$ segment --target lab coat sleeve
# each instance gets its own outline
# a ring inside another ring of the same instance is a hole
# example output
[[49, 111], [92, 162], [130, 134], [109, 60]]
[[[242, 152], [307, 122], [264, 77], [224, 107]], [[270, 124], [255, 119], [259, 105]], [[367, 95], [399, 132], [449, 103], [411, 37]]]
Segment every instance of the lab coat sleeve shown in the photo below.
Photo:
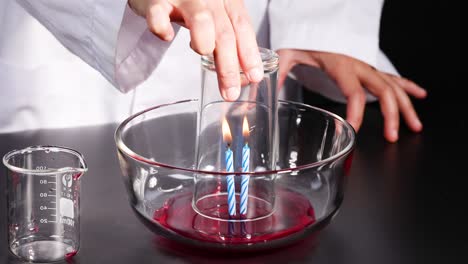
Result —
[[42, 24], [70, 51], [98, 71], [110, 82], [122, 92], [130, 91], [147, 78], [158, 64], [170, 43], [164, 42], [150, 33], [144, 19], [134, 14], [127, 5], [127, 0], [79, 0], [74, 1], [54, 0], [16, 0], [19, 4]]
[[271, 47], [275, 50], [284, 49], [297, 49], [323, 51], [343, 54], [358, 59], [376, 67], [379, 53], [379, 35], [380, 19], [383, 2], [384, 0], [271, 0], [269, 10]]
[[[145, 19], [135, 14], [127, 5], [125, 9], [121, 28], [118, 37], [115, 61], [115, 79], [119, 89], [123, 92], [127, 92], [133, 89], [148, 78], [154, 70], [159, 64], [167, 50], [170, 46], [172, 42], [164, 41], [157, 37], [149, 30]], [[172, 24], [176, 35], [181, 27], [172, 22]]]

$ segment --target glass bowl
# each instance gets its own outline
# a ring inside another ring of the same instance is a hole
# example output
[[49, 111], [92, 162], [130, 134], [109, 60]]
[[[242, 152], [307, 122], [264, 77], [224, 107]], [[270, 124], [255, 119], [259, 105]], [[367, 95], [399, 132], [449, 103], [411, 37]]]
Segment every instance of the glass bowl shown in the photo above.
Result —
[[[256, 250], [278, 248], [306, 238], [327, 225], [340, 208], [343, 198], [347, 173], [350, 168], [355, 141], [355, 130], [339, 116], [321, 109], [303, 104], [284, 101], [278, 101], [277, 137], [275, 141], [275, 169], [258, 169], [245, 173], [237, 169], [231, 172], [208, 166], [201, 169], [198, 165], [197, 143], [202, 136], [199, 132], [199, 103], [196, 99], [179, 102], [153, 107], [131, 116], [122, 122], [116, 130], [115, 139], [120, 164], [131, 207], [142, 222], [155, 233], [182, 244], [198, 247], [229, 250]], [[235, 202], [239, 210], [241, 196], [241, 177], [248, 175], [250, 180], [248, 198], [249, 212], [244, 215], [228, 213], [227, 178], [234, 175], [236, 187]], [[220, 128], [216, 125], [204, 132], [216, 137]], [[211, 191], [206, 192], [207, 186], [212, 186]], [[200, 195], [202, 188], [206, 193]]]

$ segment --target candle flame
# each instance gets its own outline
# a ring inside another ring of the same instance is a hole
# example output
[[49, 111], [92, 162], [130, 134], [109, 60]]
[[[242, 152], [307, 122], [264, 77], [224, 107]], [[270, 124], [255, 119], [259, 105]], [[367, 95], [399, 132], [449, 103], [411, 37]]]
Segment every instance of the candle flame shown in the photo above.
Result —
[[246, 116], [244, 116], [243, 123], [243, 134], [244, 138], [248, 138], [250, 133], [249, 128], [248, 120], [247, 120]]
[[232, 138], [230, 128], [228, 123], [226, 119], [227, 118], [223, 118], [222, 127], [222, 131], [223, 139], [226, 143], [230, 144], [232, 140]]

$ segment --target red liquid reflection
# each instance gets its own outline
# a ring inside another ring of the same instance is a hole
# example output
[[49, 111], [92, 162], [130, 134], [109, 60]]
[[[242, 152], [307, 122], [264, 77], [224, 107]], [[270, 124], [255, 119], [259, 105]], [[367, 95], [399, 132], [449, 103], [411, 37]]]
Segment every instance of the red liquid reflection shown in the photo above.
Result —
[[[161, 225], [185, 237], [205, 242], [211, 242], [235, 244], [246, 244], [263, 243], [288, 236], [302, 230], [316, 221], [314, 209], [307, 198], [298, 193], [287, 190], [278, 190], [276, 194], [276, 199], [277, 207], [273, 215], [263, 219], [249, 222], [240, 222], [230, 223], [226, 221], [213, 220], [202, 216], [196, 213], [192, 207], [192, 192], [187, 192], [166, 201], [164, 207], [155, 211], [153, 218]], [[218, 208], [220, 215], [227, 215], [227, 204], [223, 204]], [[264, 210], [264, 208], [255, 208], [258, 210]], [[263, 214], [263, 212], [254, 212], [258, 214]]]
[[351, 168], [353, 159], [354, 151], [355, 150], [352, 150], [349, 155], [346, 159], [344, 163], [344, 175], [347, 176], [349, 175]]
[[73, 257], [77, 254], [77, 251], [71, 251], [73, 252], [66, 253], [65, 256], [66, 259], [69, 259]]
[[83, 173], [82, 172], [78, 172], [80, 173], [77, 173], [72, 176], [73, 180], [77, 180], [81, 177]]

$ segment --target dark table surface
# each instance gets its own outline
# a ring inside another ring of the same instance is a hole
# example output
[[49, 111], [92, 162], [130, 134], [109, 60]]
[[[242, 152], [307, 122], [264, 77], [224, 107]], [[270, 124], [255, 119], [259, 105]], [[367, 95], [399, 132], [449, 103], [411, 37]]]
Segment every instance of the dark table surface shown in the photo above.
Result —
[[[158, 243], [155, 235], [143, 226], [136, 217], [129, 206], [117, 160], [113, 138], [115, 125], [74, 129], [52, 130], [0, 135], [0, 156], [10, 150], [38, 144], [66, 145], [83, 153], [89, 166], [89, 171], [82, 179], [81, 249], [72, 263], [221, 263], [423, 263], [468, 263], [468, 222], [464, 178], [468, 177], [464, 162], [468, 162], [466, 149], [467, 118], [428, 100], [419, 107], [425, 127], [424, 133], [413, 134], [403, 127], [398, 143], [392, 144], [386, 142], [381, 135], [382, 122], [378, 105], [367, 107], [363, 128], [359, 131], [353, 164], [342, 207], [337, 216], [321, 233], [316, 244], [306, 241], [285, 249], [245, 256], [234, 255], [230, 260], [204, 252], [172, 250]], [[0, 263], [17, 263], [8, 250], [6, 229], [5, 172], [4, 168], [0, 174]], [[345, 110], [344, 106], [326, 104], [322, 106], [343, 116]]]

